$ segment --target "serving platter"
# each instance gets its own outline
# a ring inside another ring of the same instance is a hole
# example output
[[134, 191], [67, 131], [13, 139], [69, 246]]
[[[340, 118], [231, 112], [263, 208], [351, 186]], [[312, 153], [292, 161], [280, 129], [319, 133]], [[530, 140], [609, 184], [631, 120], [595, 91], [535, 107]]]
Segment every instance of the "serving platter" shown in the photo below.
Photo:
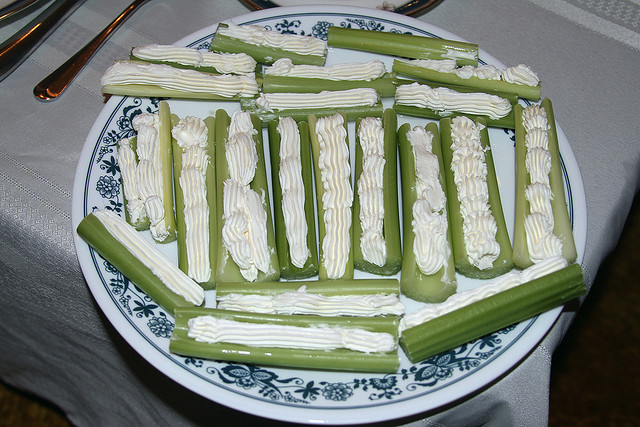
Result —
[[[378, 422], [431, 411], [475, 393], [512, 369], [536, 346], [553, 325], [562, 309], [557, 308], [416, 364], [410, 364], [400, 349], [401, 363], [398, 372], [386, 375], [276, 368], [206, 360], [174, 355], [167, 350], [174, 325], [173, 318], [93, 251], [76, 234], [75, 241], [80, 264], [91, 292], [108, 319], [135, 350], [160, 371], [185, 387], [211, 400], [238, 410], [282, 421], [325, 424], [352, 424]], [[75, 178], [72, 205], [74, 230], [82, 218], [96, 208], [108, 208], [123, 216], [123, 197], [120, 185], [115, 145], [120, 138], [132, 135], [131, 119], [142, 112], [157, 110], [158, 99], [127, 97], [111, 97], [96, 120], [83, 147]], [[281, 32], [326, 38], [328, 26], [335, 25], [381, 31], [402, 32], [449, 39], [460, 39], [452, 33], [400, 14], [365, 8], [304, 6], [275, 8], [249, 13], [232, 19], [235, 23], [261, 25]], [[568, 206], [578, 250], [578, 263], [582, 258], [586, 241], [586, 201], [579, 169], [566, 137], [559, 126], [558, 132]], [[513, 231], [515, 179], [513, 131], [493, 128], [489, 132], [508, 229]], [[172, 112], [181, 117], [192, 115], [204, 118], [222, 107], [231, 112], [239, 108], [238, 103], [177, 100], [168, 100]], [[372, 60], [373, 54], [331, 48], [327, 57], [327, 64]], [[175, 43], [207, 50], [216, 29], [214, 25], [187, 36]], [[482, 282], [458, 276], [460, 291], [477, 286]], [[176, 244], [165, 244], [158, 247], [171, 259], [177, 260]], [[480, 61], [504, 68], [503, 64], [481, 49]], [[426, 124], [428, 120], [399, 115], [398, 123]], [[215, 291], [206, 291], [206, 306], [215, 307]], [[416, 302], [403, 298], [408, 313], [421, 306]], [[390, 69], [392, 58], [376, 55]], [[371, 277], [357, 271], [355, 277]], [[391, 107], [392, 98], [384, 102]]]

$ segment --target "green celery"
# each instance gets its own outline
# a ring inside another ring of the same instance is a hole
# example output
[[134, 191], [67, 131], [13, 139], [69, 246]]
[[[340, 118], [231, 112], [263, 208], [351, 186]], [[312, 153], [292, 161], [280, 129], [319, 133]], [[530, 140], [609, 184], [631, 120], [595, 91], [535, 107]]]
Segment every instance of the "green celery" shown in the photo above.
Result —
[[414, 59], [455, 59], [458, 65], [469, 65], [478, 66], [478, 48], [476, 44], [409, 34], [384, 32], [332, 26], [328, 30], [327, 45], [333, 47], [358, 50]]
[[[559, 147], [554, 115], [551, 101], [545, 97], [540, 106], [545, 110], [549, 126], [547, 133], [549, 144], [549, 151], [551, 155], [551, 169], [549, 173], [549, 182], [552, 193], [551, 203], [554, 219], [554, 228], [553, 233], [562, 240], [562, 256], [570, 263], [577, 259], [577, 253], [570, 220], [567, 208]], [[514, 111], [516, 119], [515, 126], [516, 175], [515, 218], [513, 252], [513, 260], [518, 267], [525, 268], [532, 264], [527, 245], [527, 239], [524, 226], [524, 221], [529, 212], [529, 203], [524, 194], [525, 189], [530, 183], [529, 175], [526, 169], [525, 161], [527, 149], [525, 141], [525, 132], [522, 121], [523, 106], [517, 105]]]
[[[132, 61], [148, 63], [159, 64], [163, 64], [168, 65], [175, 68], [184, 69], [189, 69], [205, 73], [214, 74], [225, 74], [213, 66], [206, 66], [188, 65], [177, 62], [170, 61], [166, 60], [154, 60], [136, 57], [132, 50], [130, 54], [130, 60]], [[234, 72], [231, 74], [246, 74], [244, 73], [240, 73]], [[256, 66], [256, 71], [260, 67]]]
[[395, 76], [388, 73], [378, 79], [370, 80], [334, 80], [319, 78], [296, 77], [292, 76], [264, 75], [262, 82], [262, 91], [265, 93], [307, 93], [311, 92], [316, 93], [326, 90], [342, 90], [367, 87], [376, 89], [382, 97], [392, 97], [395, 92]]
[[[445, 266], [434, 274], [428, 275], [422, 273], [418, 266], [413, 248], [415, 239], [412, 225], [413, 217], [413, 206], [418, 198], [416, 188], [415, 157], [413, 147], [407, 136], [407, 132], [411, 131], [411, 125], [404, 123], [398, 131], [402, 189], [403, 223], [403, 258], [400, 283], [402, 294], [417, 301], [432, 303], [442, 302], [456, 291], [457, 283], [452, 248], [451, 226], [448, 227], [447, 238], [450, 250], [450, 255]], [[430, 122], [424, 128], [433, 135], [432, 144], [432, 153], [438, 156], [440, 172], [439, 177], [442, 188], [446, 191], [442, 153], [437, 123]]]
[[273, 120], [268, 125], [268, 131], [270, 150], [274, 213], [274, 220], [277, 248], [281, 277], [285, 279], [301, 279], [318, 275], [318, 261], [315, 222], [313, 191], [312, 165], [308, 123], [299, 121], [298, 126], [300, 141], [300, 152], [303, 184], [305, 188], [304, 200], [305, 220], [307, 227], [307, 247], [309, 251], [309, 257], [303, 267], [297, 267], [291, 262], [290, 250], [286, 235], [286, 228], [282, 206], [282, 190], [279, 175], [281, 160], [279, 154], [280, 150], [281, 136], [278, 130], [279, 120]]
[[[124, 189], [130, 185], [136, 185], [133, 183], [126, 183], [122, 173], [120, 179], [123, 190], [123, 210], [125, 214], [125, 218], [127, 222], [133, 226], [137, 231], [149, 230], [150, 222], [145, 210], [144, 216], [135, 221], [135, 223], [129, 212], [128, 203], [129, 203], [126, 197], [128, 191]], [[137, 137], [133, 137], [129, 138], [129, 145], [131, 149], [134, 153], [136, 157], [136, 161], [138, 161], [138, 157], [136, 151], [137, 141]], [[118, 151], [121, 150], [122, 139], [117, 142], [117, 147]]]
[[496, 294], [402, 331], [400, 339], [401, 346], [411, 362], [416, 363], [518, 322], [522, 321], [559, 306], [577, 297], [587, 294], [580, 265], [573, 264], [563, 269]]
[[243, 98], [239, 96], [228, 97], [206, 92], [189, 92], [163, 88], [159, 86], [147, 84], [131, 84], [123, 85], [107, 84], [102, 87], [102, 92], [105, 94], [138, 97], [151, 97], [164, 98], [187, 99], [205, 100], [216, 101], [237, 101]]
[[[400, 225], [398, 209], [397, 178], [397, 114], [391, 109], [386, 109], [382, 116], [384, 133], [384, 155], [385, 161], [383, 173], [383, 200], [384, 210], [383, 229], [387, 258], [385, 264], [381, 266], [376, 265], [364, 259], [360, 243], [363, 230], [360, 218], [360, 199], [357, 189], [357, 184], [363, 169], [363, 153], [358, 130], [356, 133], [355, 158], [354, 167], [356, 187], [354, 191], [353, 218], [353, 237], [354, 267], [359, 270], [380, 275], [392, 275], [400, 271], [402, 260], [402, 253], [400, 235]], [[357, 120], [356, 130], [360, 127], [361, 120]]]
[[216, 293], [216, 299], [231, 294], [251, 295], [254, 294], [272, 296], [287, 292], [296, 292], [300, 287], [305, 286], [307, 292], [327, 296], [352, 295], [393, 294], [399, 294], [400, 290], [398, 280], [393, 278], [376, 278], [374, 279], [344, 279], [332, 281], [318, 280], [304, 280], [288, 282], [264, 282], [248, 284], [243, 283], [223, 282], [217, 284]]
[[[320, 116], [311, 114], [308, 117], [310, 139], [313, 157], [316, 194], [317, 207], [319, 254], [319, 277], [322, 281], [328, 279], [326, 267], [326, 262], [324, 258], [323, 243], [326, 233], [325, 225], [324, 221], [325, 211], [323, 207], [323, 196], [325, 192], [321, 178], [321, 172], [318, 163], [320, 152], [320, 144], [316, 130], [316, 125]], [[354, 268], [354, 256], [353, 245], [351, 245], [344, 275], [339, 279], [348, 279], [353, 278]], [[353, 236], [353, 223], [349, 228], [350, 236], [349, 240], [352, 242]], [[347, 119], [343, 113], [345, 131], [347, 131], [346, 123]], [[347, 135], [346, 142], [348, 145], [348, 137]]]
[[191, 318], [207, 315], [248, 323], [269, 323], [305, 327], [338, 327], [363, 329], [373, 332], [386, 332], [397, 338], [398, 318], [394, 316], [365, 318], [361, 317], [327, 317], [304, 315], [276, 315], [230, 311], [204, 308], [192, 309], [187, 308], [175, 310], [175, 327], [168, 347], [171, 352], [187, 356], [254, 364], [310, 369], [391, 373], [397, 372], [399, 364], [398, 351], [383, 353], [366, 353], [344, 349], [338, 349], [330, 351], [251, 346], [227, 343], [215, 343], [199, 342], [188, 336], [188, 322]]
[[[451, 166], [453, 152], [451, 147], [452, 143], [451, 131], [452, 119], [446, 118], [440, 121], [441, 143], [443, 157], [450, 225], [452, 236], [454, 258], [457, 270], [464, 275], [469, 277], [485, 279], [496, 277], [512, 269], [514, 265], [512, 259], [512, 248], [505, 221], [495, 169], [488, 133], [488, 129], [484, 126], [480, 133], [481, 143], [485, 150], [485, 161], [487, 168], [486, 180], [489, 196], [488, 204], [497, 226], [496, 239], [500, 247], [500, 251], [491, 268], [481, 270], [470, 263], [468, 256], [464, 237], [463, 220], [457, 187], [454, 181], [454, 176]], [[482, 119], [477, 119], [475, 123], [485, 124]]]
[[536, 86], [531, 86], [513, 83], [501, 80], [496, 80], [484, 79], [474, 76], [467, 79], [460, 77], [452, 72], [442, 72], [417, 65], [396, 58], [393, 63], [392, 70], [398, 74], [419, 79], [428, 83], [432, 82], [454, 86], [465, 87], [475, 90], [500, 95], [500, 96], [511, 95], [535, 101], [539, 100], [541, 95], [541, 82]]
[[159, 150], [162, 178], [162, 193], [164, 213], [164, 221], [167, 233], [167, 236], [163, 240], [154, 239], [160, 243], [168, 243], [176, 240], [176, 228], [174, 208], [172, 172], [171, 120], [171, 116], [169, 104], [165, 101], [158, 102], [158, 113], [159, 123], [158, 138]]
[[[246, 282], [239, 268], [232, 258], [229, 252], [223, 243], [222, 232], [225, 221], [223, 207], [223, 182], [229, 178], [229, 167], [227, 163], [225, 151], [228, 138], [228, 132], [231, 119], [226, 110], [220, 109], [216, 111], [215, 132], [216, 181], [217, 185], [216, 195], [217, 199], [217, 247], [216, 251], [217, 255], [215, 282], [229, 281]], [[273, 281], [279, 278], [279, 269], [269, 194], [261, 128], [262, 124], [258, 118], [252, 115], [251, 119], [257, 132], [253, 135], [258, 159], [254, 178], [249, 187], [262, 197], [267, 216], [267, 243], [271, 254], [270, 259], [270, 272], [259, 272], [256, 281]]]
[[[295, 52], [277, 48], [249, 43], [242, 40], [227, 36], [220, 33], [216, 32], [210, 46], [210, 50], [214, 52], [225, 53], [245, 53], [253, 57], [259, 63], [270, 65], [277, 60], [281, 58], [289, 58], [295, 64], [304, 64], [321, 66], [325, 64], [326, 55], [312, 55], [300, 54]], [[220, 23], [217, 28], [227, 28], [228, 24]]]

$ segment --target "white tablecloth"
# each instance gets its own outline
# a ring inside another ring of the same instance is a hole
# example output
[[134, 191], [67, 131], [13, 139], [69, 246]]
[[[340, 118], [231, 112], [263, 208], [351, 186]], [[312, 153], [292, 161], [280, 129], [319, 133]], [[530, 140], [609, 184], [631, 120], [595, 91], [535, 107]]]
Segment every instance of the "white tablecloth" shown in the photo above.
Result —
[[[152, 0], [126, 22], [100, 51], [62, 97], [53, 103], [41, 103], [32, 96], [33, 86], [76, 51], [120, 12], [130, 0], [88, 0], [61, 25], [17, 70], [0, 83], [0, 290], [0, 380], [56, 403], [76, 425], [174, 425], [258, 422], [257, 418], [220, 406], [183, 388], [150, 366], [119, 336], [94, 302], [78, 265], [72, 237], [71, 216], [71, 190], [80, 151], [91, 126], [104, 105], [98, 79], [113, 59], [126, 57], [132, 46], [154, 43], [171, 43], [207, 25], [250, 11], [241, 2], [213, 0]], [[640, 117], [636, 103], [640, 93], [637, 77], [640, 66], [640, 5], [637, 1], [533, 0], [514, 2], [510, 0], [446, 0], [419, 19], [448, 30], [479, 45], [505, 64], [530, 63], [544, 81], [544, 94], [553, 100], [557, 119], [568, 138], [582, 172], [587, 199], [588, 233], [583, 265], [586, 283], [590, 286], [603, 259], [616, 244], [639, 183], [640, 161]], [[396, 422], [450, 425], [547, 425], [549, 377], [552, 355], [576, 313], [571, 309], [565, 311], [549, 334], [522, 363], [488, 388], [439, 411]], [[0, 26], [0, 41], [9, 37], [32, 17], [34, 13]]]

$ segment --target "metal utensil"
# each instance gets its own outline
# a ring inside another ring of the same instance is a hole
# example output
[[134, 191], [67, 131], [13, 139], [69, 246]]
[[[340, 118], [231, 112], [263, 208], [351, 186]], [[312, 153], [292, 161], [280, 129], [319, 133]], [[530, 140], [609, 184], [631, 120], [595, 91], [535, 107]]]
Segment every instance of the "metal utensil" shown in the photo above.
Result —
[[26, 9], [35, 3], [40, 0], [16, 0], [4, 7], [0, 8], [0, 21], [10, 17]]
[[57, 99], [65, 90], [101, 46], [118, 27], [135, 11], [149, 0], [135, 0], [113, 21], [101, 32], [93, 39], [73, 56], [34, 87], [33, 92], [37, 99], [44, 101], [51, 101]]
[[35, 50], [61, 23], [86, 0], [57, 0], [24, 27], [6, 41], [0, 45], [0, 82], [23, 62], [25, 58]]

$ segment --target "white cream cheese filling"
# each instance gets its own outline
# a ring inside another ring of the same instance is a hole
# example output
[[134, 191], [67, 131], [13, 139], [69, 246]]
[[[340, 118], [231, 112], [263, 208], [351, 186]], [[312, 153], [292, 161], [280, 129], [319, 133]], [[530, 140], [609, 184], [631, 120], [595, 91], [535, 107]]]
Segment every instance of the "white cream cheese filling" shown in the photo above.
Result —
[[[446, 207], [446, 197], [439, 179], [440, 169], [438, 157], [432, 151], [433, 134], [421, 126], [415, 126], [407, 134], [407, 138], [411, 144], [414, 156], [414, 165], [416, 176], [415, 192], [417, 197], [412, 207], [412, 226], [415, 237], [413, 249], [417, 265], [422, 273], [426, 275], [431, 275], [448, 266], [447, 260], [451, 252], [447, 238], [448, 226]], [[444, 272], [443, 279], [450, 276]]]
[[308, 55], [325, 56], [327, 48], [325, 41], [311, 36], [305, 36], [289, 34], [283, 34], [272, 30], [268, 30], [263, 27], [256, 25], [238, 25], [232, 22], [227, 22], [228, 27], [222, 27], [218, 28], [217, 32], [222, 35], [237, 39], [247, 43], [290, 51], [303, 55]]
[[95, 210], [92, 214], [98, 219], [111, 235], [152, 272], [171, 291], [181, 296], [187, 301], [199, 306], [204, 302], [204, 292], [201, 287], [175, 266], [173, 262], [157, 249], [155, 245], [146, 239], [123, 219], [109, 209]]
[[171, 45], [166, 45], [152, 44], [143, 46], [135, 47], [132, 50], [132, 55], [139, 59], [149, 61], [159, 61], [175, 63], [187, 66], [198, 67], [212, 67], [222, 74], [247, 74], [255, 72], [257, 62], [252, 57], [245, 53], [219, 53], [208, 51], [203, 51], [193, 48]]
[[384, 132], [381, 119], [376, 117], [367, 117], [362, 119], [358, 130], [360, 145], [362, 149], [362, 170], [357, 183], [357, 190], [360, 202], [359, 220], [361, 224], [362, 232], [359, 243], [364, 260], [378, 266], [384, 266], [387, 258], [386, 245], [384, 234], [384, 170], [385, 166], [384, 149]]
[[413, 312], [405, 316], [401, 319], [399, 329], [401, 332], [412, 327], [426, 322], [437, 317], [441, 316], [501, 292], [544, 276], [556, 271], [560, 270], [568, 265], [567, 261], [561, 257], [550, 257], [520, 272], [514, 271], [505, 274], [475, 288], [457, 293], [449, 297], [445, 302], [434, 304], [428, 304]]
[[351, 248], [351, 235], [353, 192], [350, 182], [351, 175], [349, 160], [349, 150], [343, 116], [339, 114], [323, 117], [318, 119], [315, 128], [320, 148], [318, 162], [324, 193], [321, 200], [325, 230], [325, 235], [321, 242], [323, 262], [329, 279], [337, 279], [344, 275]]
[[297, 326], [242, 322], [203, 315], [188, 320], [188, 336], [198, 341], [210, 343], [230, 343], [258, 347], [269, 347], [320, 350], [346, 349], [366, 353], [380, 353], [393, 351], [397, 348], [392, 334], [367, 331], [363, 329], [330, 327], [301, 327]]
[[381, 77], [385, 74], [386, 70], [384, 63], [379, 60], [373, 60], [363, 63], [341, 63], [327, 66], [301, 65], [296, 65], [288, 58], [282, 58], [275, 61], [270, 67], [265, 67], [264, 74], [267, 75], [325, 79], [337, 81], [369, 81], [377, 79]]
[[491, 212], [487, 182], [487, 166], [485, 162], [485, 155], [480, 138], [480, 131], [485, 127], [481, 124], [477, 124], [467, 117], [461, 116], [452, 119], [451, 127], [452, 145], [452, 155], [451, 168], [453, 172], [462, 214], [464, 240], [469, 262], [480, 270], [490, 269], [500, 253], [500, 247], [496, 239], [497, 223]]
[[495, 120], [506, 116], [512, 111], [512, 104], [506, 99], [495, 95], [478, 92], [467, 93], [459, 92], [453, 90], [445, 87], [437, 87], [433, 88], [425, 84], [414, 83], [397, 86], [395, 96], [395, 100], [398, 105], [412, 106], [422, 108], [427, 108], [435, 111], [442, 116], [446, 116], [450, 115], [454, 112], [487, 116]]
[[207, 169], [210, 159], [207, 152], [208, 142], [208, 128], [203, 120], [192, 116], [187, 116], [179, 121], [177, 125], [173, 127], [172, 134], [183, 151], [181, 155], [182, 167], [180, 172], [179, 185], [182, 190], [184, 204], [185, 238], [188, 269], [187, 274], [197, 282], [203, 283], [209, 281], [211, 277], [211, 267], [209, 253], [209, 206], [207, 202]]
[[336, 109], [348, 107], [369, 106], [375, 106], [379, 101], [379, 94], [375, 89], [369, 88], [357, 88], [337, 91], [324, 91], [317, 93], [261, 93], [256, 100], [256, 105], [259, 110], [271, 112], [278, 111], [283, 111], [295, 109], [333, 108]]
[[219, 75], [201, 72], [189, 69], [182, 69], [163, 64], [144, 64], [124, 61], [120, 61], [115, 63], [106, 70], [102, 77], [101, 82], [102, 86], [111, 85], [126, 85], [131, 84], [152, 85], [171, 90], [194, 93], [205, 93], [217, 95], [226, 98], [231, 98], [236, 96], [245, 97], [252, 97], [258, 94], [258, 85], [254, 76], [250, 75], [223, 74]]
[[131, 145], [133, 138], [124, 138], [119, 141], [117, 153], [119, 166], [121, 173], [121, 178], [124, 196], [127, 202], [126, 207], [128, 215], [132, 224], [138, 224], [148, 220], [144, 204], [144, 201], [138, 191], [136, 183], [137, 179], [137, 165], [138, 165], [136, 153]]
[[310, 251], [307, 245], [308, 226], [306, 221], [305, 206], [305, 188], [302, 176], [302, 167], [300, 149], [300, 135], [296, 121], [289, 117], [284, 117], [279, 120], [277, 130], [281, 137], [279, 153], [280, 163], [278, 176], [282, 193], [282, 209], [290, 258], [293, 265], [299, 268], [303, 268], [310, 255]]

